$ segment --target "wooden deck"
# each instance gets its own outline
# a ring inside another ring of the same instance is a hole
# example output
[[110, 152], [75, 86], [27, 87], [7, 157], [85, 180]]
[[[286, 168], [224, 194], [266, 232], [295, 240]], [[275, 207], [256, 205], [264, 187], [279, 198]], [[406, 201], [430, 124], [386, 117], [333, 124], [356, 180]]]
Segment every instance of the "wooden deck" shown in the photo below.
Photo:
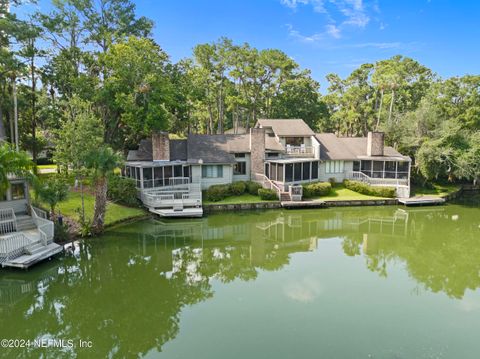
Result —
[[32, 254], [25, 254], [18, 257], [14, 259], [2, 263], [2, 267], [10, 267], [26, 269], [35, 264], [39, 262], [49, 258], [63, 251], [63, 247], [55, 243], [51, 243], [46, 246], [40, 246], [33, 249]]
[[401, 204], [408, 206], [413, 206], [432, 205], [438, 205], [443, 204], [445, 203], [445, 199], [440, 197], [432, 196], [414, 196], [416, 197], [404, 198], [398, 198], [398, 202]]
[[203, 215], [203, 210], [200, 206], [200, 208], [185, 208], [177, 210], [173, 209], [155, 209], [151, 208], [148, 210], [152, 213], [159, 215], [161, 217], [202, 217]]

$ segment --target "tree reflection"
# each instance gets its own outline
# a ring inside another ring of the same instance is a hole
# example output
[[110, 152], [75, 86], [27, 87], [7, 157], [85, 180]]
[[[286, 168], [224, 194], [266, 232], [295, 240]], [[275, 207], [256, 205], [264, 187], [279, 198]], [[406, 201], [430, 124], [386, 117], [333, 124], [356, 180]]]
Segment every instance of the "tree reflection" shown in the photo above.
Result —
[[[458, 206], [450, 206], [432, 210], [400, 210], [395, 207], [384, 208], [281, 212], [277, 211], [217, 215], [198, 220], [157, 222], [153, 221], [120, 227], [100, 238], [75, 244], [73, 252], [53, 262], [44, 264], [28, 272], [3, 272], [0, 277], [0, 336], [6, 338], [44, 338], [93, 340], [97, 357], [142, 357], [152, 350], [161, 351], [164, 344], [178, 335], [182, 309], [209, 299], [214, 295], [213, 282], [253, 281], [264, 271], [277, 271], [289, 264], [292, 253], [316, 250], [318, 241], [328, 238], [341, 238], [344, 253], [349, 256], [363, 255], [370, 270], [386, 277], [393, 262], [404, 261], [410, 276], [433, 292], [444, 292], [452, 297], [461, 298], [466, 290], [480, 288], [480, 223], [478, 213]], [[87, 349], [58, 350], [30, 348], [16, 351], [3, 350], [5, 357], [40, 357], [69, 358], [73, 356], [88, 357], [92, 353]]]

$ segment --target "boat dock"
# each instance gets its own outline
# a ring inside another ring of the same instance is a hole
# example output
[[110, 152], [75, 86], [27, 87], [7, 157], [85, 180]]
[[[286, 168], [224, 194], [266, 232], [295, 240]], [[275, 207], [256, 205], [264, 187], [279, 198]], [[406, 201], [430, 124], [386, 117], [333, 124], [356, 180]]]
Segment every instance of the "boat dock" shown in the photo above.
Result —
[[398, 202], [406, 206], [412, 206], [433, 205], [438, 205], [443, 204], [445, 203], [445, 199], [440, 197], [434, 196], [414, 196], [416, 197], [406, 198], [398, 198]]

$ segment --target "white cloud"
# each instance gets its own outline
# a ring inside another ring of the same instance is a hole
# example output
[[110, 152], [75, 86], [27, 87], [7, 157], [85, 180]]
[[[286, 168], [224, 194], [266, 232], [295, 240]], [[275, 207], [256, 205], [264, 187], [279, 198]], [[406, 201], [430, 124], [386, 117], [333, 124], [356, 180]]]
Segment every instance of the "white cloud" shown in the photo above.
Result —
[[326, 40], [330, 38], [338, 39], [341, 38], [341, 30], [337, 26], [333, 24], [329, 24], [325, 26], [325, 31], [316, 33], [310, 35], [306, 35], [295, 29], [291, 24], [287, 24], [288, 32], [290, 37], [304, 43], [319, 43]]
[[402, 43], [398, 42], [365, 42], [367, 43], [363, 43], [353, 44], [348, 47], [361, 48], [367, 48], [388, 49], [397, 49], [403, 47]]
[[341, 37], [341, 31], [336, 25], [332, 24], [328, 24], [327, 26], [326, 24], [326, 33], [333, 37], [333, 38], [337, 38], [337, 39]]
[[308, 276], [296, 282], [289, 283], [284, 286], [284, 294], [289, 298], [295, 301], [302, 303], [310, 303], [314, 301], [323, 291], [321, 286], [319, 282], [315, 277]]
[[288, 32], [290, 37], [304, 43], [315, 43], [325, 39], [325, 35], [322, 33], [317, 33], [310, 35], [305, 35], [301, 34], [298, 30], [294, 29], [292, 25], [288, 24], [287, 23]]
[[[339, 16], [338, 22], [342, 25], [364, 28], [369, 23], [370, 19], [365, 5], [362, 0], [280, 0], [282, 4], [292, 9], [296, 9], [301, 5], [308, 5], [312, 6], [315, 12], [327, 14], [332, 19]], [[376, 12], [378, 10], [378, 6], [373, 8]]]
[[324, 5], [324, 0], [280, 0], [282, 4], [292, 9], [296, 9], [299, 5], [306, 5], [310, 4], [316, 12], [322, 13], [326, 11]]

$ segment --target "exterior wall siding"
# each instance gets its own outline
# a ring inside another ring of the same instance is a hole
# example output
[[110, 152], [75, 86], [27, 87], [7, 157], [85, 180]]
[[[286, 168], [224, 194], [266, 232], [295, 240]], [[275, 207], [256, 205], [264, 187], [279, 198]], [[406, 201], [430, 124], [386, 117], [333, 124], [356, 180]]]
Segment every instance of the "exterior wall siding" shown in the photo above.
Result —
[[[191, 170], [192, 168], [192, 182], [197, 183], [201, 183], [202, 190], [207, 188], [213, 185], [222, 184], [228, 184], [232, 183], [233, 177], [233, 165], [223, 165], [223, 177], [215, 178], [202, 178], [202, 169], [201, 165], [192, 165]], [[208, 163], [203, 165], [209, 165]]]
[[319, 180], [324, 182], [329, 180], [330, 178], [334, 178], [336, 182], [340, 183], [341, 182], [346, 178], [346, 173], [352, 171], [353, 171], [353, 161], [344, 161], [344, 171], [340, 173], [326, 173], [326, 165], [324, 161], [323, 160], [320, 164], [319, 169]]

